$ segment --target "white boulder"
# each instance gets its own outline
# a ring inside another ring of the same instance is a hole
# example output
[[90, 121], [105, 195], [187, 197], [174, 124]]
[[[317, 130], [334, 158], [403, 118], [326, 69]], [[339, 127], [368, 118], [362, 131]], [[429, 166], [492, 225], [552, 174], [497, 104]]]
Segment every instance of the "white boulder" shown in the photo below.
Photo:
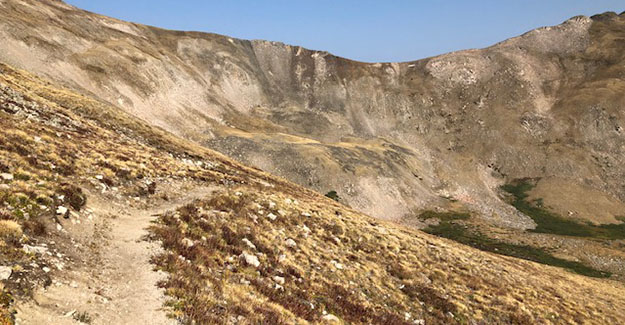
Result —
[[246, 263], [247, 264], [256, 267], [256, 268], [260, 266], [260, 262], [256, 256], [245, 252], [244, 251], [241, 255], [241, 256], [244, 260]]

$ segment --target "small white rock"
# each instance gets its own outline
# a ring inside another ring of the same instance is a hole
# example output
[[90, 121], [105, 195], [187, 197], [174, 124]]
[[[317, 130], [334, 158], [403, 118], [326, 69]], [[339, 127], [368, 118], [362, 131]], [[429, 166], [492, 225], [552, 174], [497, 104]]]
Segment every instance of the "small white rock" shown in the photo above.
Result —
[[189, 238], [185, 238], [182, 240], [182, 244], [187, 248], [190, 248], [194, 246], [194, 242], [190, 239]]
[[258, 216], [254, 214], [249, 214], [248, 216], [252, 219], [254, 223], [258, 223]]
[[0, 176], [3, 180], [10, 181], [14, 179], [14, 178], [13, 174], [7, 173], [3, 173], [1, 174], [0, 175]]
[[285, 259], [286, 261], [286, 256], [285, 254], [281, 254], [280, 256], [279, 254], [278, 261], [280, 263], [282, 263]]
[[249, 240], [247, 238], [243, 238], [242, 241], [250, 248], [255, 250], [257, 249], [255, 245]]
[[285, 283], [285, 278], [283, 277], [278, 276], [275, 276], [271, 279], [275, 280], [273, 281], [279, 284], [282, 285], [286, 284]]
[[339, 318], [332, 314], [327, 314], [323, 316], [322, 319], [323, 320], [327, 322], [340, 322]]
[[97, 175], [94, 177], [98, 180], [103, 180], [104, 178], [104, 176], [102, 175]]
[[48, 252], [48, 249], [45, 247], [36, 246], [32, 246], [25, 244], [24, 246], [23, 244], [22, 250], [27, 253], [38, 254], [42, 254], [42, 255]]
[[59, 206], [56, 211], [56, 214], [59, 215], [67, 215], [65, 214], [69, 211], [68, 210], [66, 207], [60, 206]]
[[267, 216], [271, 221], [275, 221], [277, 218], [277, 216], [275, 214], [271, 213], [270, 212]]
[[288, 238], [285, 243], [287, 247], [291, 248], [295, 248], [297, 245], [295, 241], [293, 240], [294, 239]]
[[9, 279], [12, 273], [12, 268], [7, 266], [0, 266], [0, 280], [5, 280]]
[[252, 266], [256, 267], [256, 268], [260, 266], [260, 262], [256, 256], [245, 252], [244, 251], [241, 255], [247, 264]]
[[335, 268], [340, 270], [344, 269], [344, 266], [340, 263], [334, 260], [331, 260], [331, 263]]

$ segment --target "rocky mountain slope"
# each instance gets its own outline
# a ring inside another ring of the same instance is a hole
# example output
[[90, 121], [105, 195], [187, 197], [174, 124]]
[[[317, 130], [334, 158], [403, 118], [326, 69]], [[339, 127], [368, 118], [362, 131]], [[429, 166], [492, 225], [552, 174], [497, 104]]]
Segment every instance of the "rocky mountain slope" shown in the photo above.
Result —
[[452, 198], [496, 224], [519, 228], [533, 228], [533, 222], [504, 203], [496, 193], [497, 186], [518, 178], [542, 177], [541, 186], [576, 188], [574, 196], [607, 203], [593, 212], [583, 207], [585, 199], [563, 208], [558, 194], [544, 190], [544, 201], [576, 217], [614, 223], [616, 216], [625, 214], [622, 163], [622, 106], [623, 18], [615, 14], [573, 18], [558, 26], [539, 29], [482, 50], [462, 51], [413, 62], [368, 64], [343, 59], [330, 54], [273, 42], [240, 40], [212, 34], [170, 31], [121, 21], [88, 13], [56, 1], [3, 1], [0, 8], [2, 45], [0, 60], [33, 71], [116, 105], [152, 124], [319, 191], [336, 190], [349, 205], [380, 218], [398, 219], [423, 209], [445, 205]]
[[[22, 324], [129, 323], [139, 324], [168, 323], [167, 313], [173, 322], [249, 324], [338, 323], [444, 324], [469, 322], [523, 324], [548, 323], [616, 323], [625, 318], [625, 285], [619, 282], [577, 275], [558, 268], [484, 252], [389, 222], [371, 218], [312, 191], [235, 162], [219, 154], [159, 130], [107, 104], [82, 95], [6, 65], [0, 65], [0, 165], [2, 169], [0, 237], [2, 323], [11, 324], [13, 316]], [[148, 231], [143, 230], [150, 220], [155, 221]], [[151, 272], [150, 260], [159, 272]]]
[[[27, 323], [87, 321], [105, 323], [150, 320], [163, 300], [154, 284], [157, 280], [170, 298], [166, 309], [180, 321], [212, 322], [217, 315], [234, 323], [343, 321], [348, 322], [465, 322], [473, 319], [488, 323], [582, 322], [614, 323], [622, 319], [625, 241], [623, 106], [625, 102], [625, 14], [608, 13], [590, 17], [575, 17], [558, 26], [541, 28], [482, 50], [463, 51], [412, 62], [367, 64], [276, 42], [240, 40], [213, 34], [171, 31], [112, 19], [83, 11], [56, 0], [0, 0], [0, 63], [0, 111], [3, 130], [0, 145], [1, 197], [4, 207], [0, 214], [2, 305], [18, 309], [18, 318]], [[560, 267], [587, 277], [508, 257], [500, 257], [427, 235], [415, 228], [490, 252]], [[307, 187], [302, 187], [230, 160], [207, 147]], [[151, 298], [137, 315], [127, 308], [143, 295]], [[163, 251], [135, 242], [147, 235], [163, 245]], [[335, 191], [342, 205], [316, 194]], [[151, 255], [160, 275], [145, 270]], [[142, 230], [156, 216], [159, 222], [148, 233]], [[13, 306], [9, 292], [19, 299]], [[137, 285], [123, 282], [132, 277]]]

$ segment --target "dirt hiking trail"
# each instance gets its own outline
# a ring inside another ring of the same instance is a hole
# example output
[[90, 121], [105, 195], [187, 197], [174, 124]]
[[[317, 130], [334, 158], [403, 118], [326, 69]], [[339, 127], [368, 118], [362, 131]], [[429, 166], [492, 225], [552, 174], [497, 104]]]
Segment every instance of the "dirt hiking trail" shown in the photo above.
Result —
[[78, 221], [60, 219], [56, 230], [64, 234], [67, 244], [58, 243], [58, 251], [67, 256], [68, 263], [53, 274], [51, 284], [46, 288], [39, 288], [33, 295], [33, 299], [17, 305], [16, 324], [76, 324], [80, 323], [101, 324], [177, 324], [174, 320], [168, 319], [162, 307], [165, 300], [164, 294], [155, 284], [166, 277], [166, 273], [154, 271], [149, 259], [161, 250], [159, 243], [146, 241], [147, 228], [157, 215], [176, 208], [197, 199], [207, 197], [216, 187], [195, 187], [190, 190], [179, 189], [178, 196], [147, 209], [129, 207], [121, 202], [113, 202], [96, 195], [89, 195], [88, 203], [86, 207], [88, 218], [81, 217]]

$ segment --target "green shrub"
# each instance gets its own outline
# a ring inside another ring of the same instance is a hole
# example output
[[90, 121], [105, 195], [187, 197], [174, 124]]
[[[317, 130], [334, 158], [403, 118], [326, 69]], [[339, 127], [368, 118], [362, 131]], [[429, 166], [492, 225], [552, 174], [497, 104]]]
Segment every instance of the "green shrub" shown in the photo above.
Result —
[[73, 315], [74, 320], [78, 321], [78, 322], [87, 324], [91, 324], [92, 320], [92, 317], [86, 312], [78, 312]]
[[65, 201], [69, 203], [72, 208], [79, 211], [82, 207], [86, 205], [87, 198], [80, 187], [70, 184], [65, 184], [61, 187], [60, 191], [65, 197]]
[[332, 190], [325, 194], [325, 196], [334, 200], [338, 202], [340, 199], [339, 195], [338, 194], [335, 190]]

